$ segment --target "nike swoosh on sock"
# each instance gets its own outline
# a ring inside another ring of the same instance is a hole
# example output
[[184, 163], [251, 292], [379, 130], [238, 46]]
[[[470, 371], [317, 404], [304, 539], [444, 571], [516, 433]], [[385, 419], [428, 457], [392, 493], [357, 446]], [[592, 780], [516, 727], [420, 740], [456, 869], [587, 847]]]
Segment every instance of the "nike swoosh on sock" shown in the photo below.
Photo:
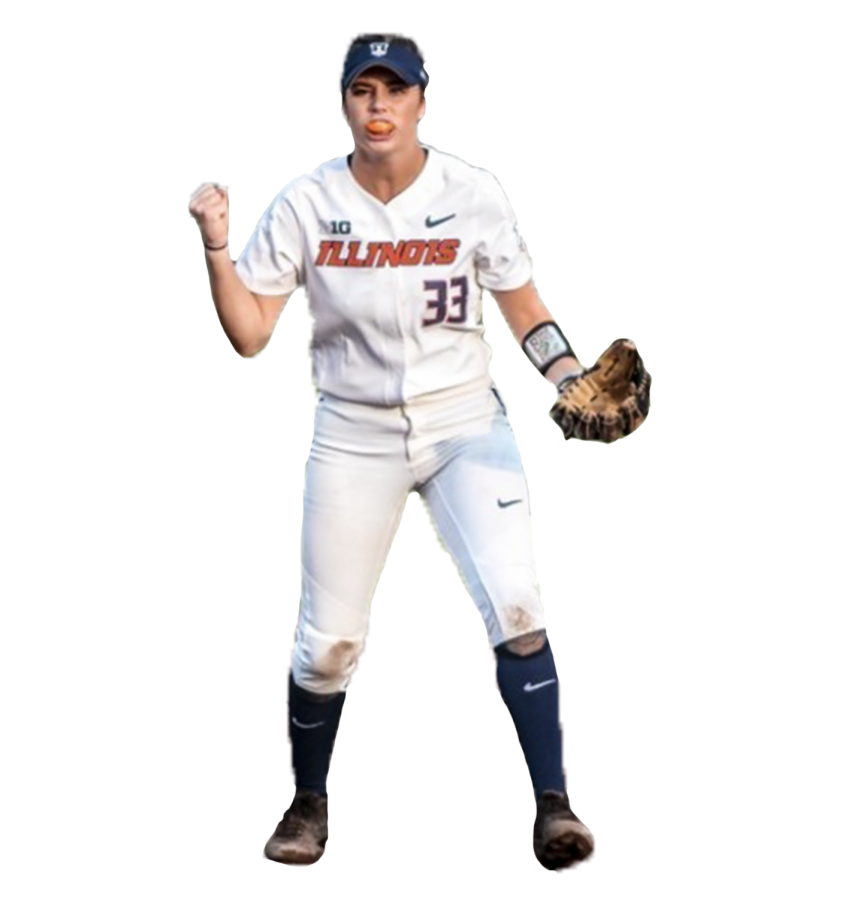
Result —
[[553, 683], [557, 680], [553, 679], [545, 681], [538, 684], [534, 685], [529, 682], [524, 686], [523, 690], [526, 692], [531, 692], [548, 685]]

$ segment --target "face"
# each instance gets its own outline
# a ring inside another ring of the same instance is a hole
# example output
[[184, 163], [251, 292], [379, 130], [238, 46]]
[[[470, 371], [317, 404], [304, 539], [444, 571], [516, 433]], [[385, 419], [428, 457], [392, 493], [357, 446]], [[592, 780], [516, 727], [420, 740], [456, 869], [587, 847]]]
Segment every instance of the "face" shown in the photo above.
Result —
[[425, 111], [425, 103], [419, 86], [409, 86], [387, 68], [373, 67], [364, 71], [345, 92], [344, 112], [353, 136], [356, 150], [370, 156], [385, 156], [416, 147], [418, 143], [417, 132], [418, 124]]

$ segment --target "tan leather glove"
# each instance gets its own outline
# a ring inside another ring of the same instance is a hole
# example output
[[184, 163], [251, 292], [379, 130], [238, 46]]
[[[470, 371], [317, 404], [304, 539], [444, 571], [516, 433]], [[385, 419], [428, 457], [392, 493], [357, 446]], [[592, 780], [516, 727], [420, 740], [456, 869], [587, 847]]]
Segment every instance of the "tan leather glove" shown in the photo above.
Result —
[[651, 376], [645, 369], [641, 358], [633, 342], [626, 339], [617, 339], [601, 356], [593, 367], [563, 380], [559, 386], [559, 396], [549, 413], [561, 428], [566, 439], [574, 438], [610, 443], [636, 430], [645, 419], [649, 411]]

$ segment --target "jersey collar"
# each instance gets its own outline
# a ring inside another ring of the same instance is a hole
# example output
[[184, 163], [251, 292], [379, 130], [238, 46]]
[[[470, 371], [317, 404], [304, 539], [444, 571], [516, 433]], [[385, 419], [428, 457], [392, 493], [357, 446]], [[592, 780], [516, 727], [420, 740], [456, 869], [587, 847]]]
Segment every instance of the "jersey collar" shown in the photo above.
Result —
[[384, 203], [360, 185], [352, 173], [350, 165], [351, 153], [344, 158], [345, 174], [357, 192], [375, 206], [389, 213], [404, 215], [421, 209], [429, 202], [429, 198], [436, 193], [436, 187], [440, 181], [440, 161], [438, 153], [434, 148], [422, 143], [427, 156], [424, 166], [414, 181], [399, 194], [387, 203]]

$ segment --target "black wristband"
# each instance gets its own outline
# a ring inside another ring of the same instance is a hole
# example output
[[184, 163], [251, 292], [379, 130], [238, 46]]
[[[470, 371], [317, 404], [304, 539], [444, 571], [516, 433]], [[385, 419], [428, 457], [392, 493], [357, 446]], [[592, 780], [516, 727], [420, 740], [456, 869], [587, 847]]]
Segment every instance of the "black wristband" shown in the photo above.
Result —
[[229, 246], [227, 240], [226, 243], [220, 247], [214, 247], [209, 245], [203, 241], [204, 247], [208, 250], [214, 251], [223, 250]]
[[522, 349], [543, 376], [556, 361], [563, 358], [575, 356], [570, 346], [557, 324], [553, 321], [547, 321], [537, 325], [526, 334], [522, 342]]

